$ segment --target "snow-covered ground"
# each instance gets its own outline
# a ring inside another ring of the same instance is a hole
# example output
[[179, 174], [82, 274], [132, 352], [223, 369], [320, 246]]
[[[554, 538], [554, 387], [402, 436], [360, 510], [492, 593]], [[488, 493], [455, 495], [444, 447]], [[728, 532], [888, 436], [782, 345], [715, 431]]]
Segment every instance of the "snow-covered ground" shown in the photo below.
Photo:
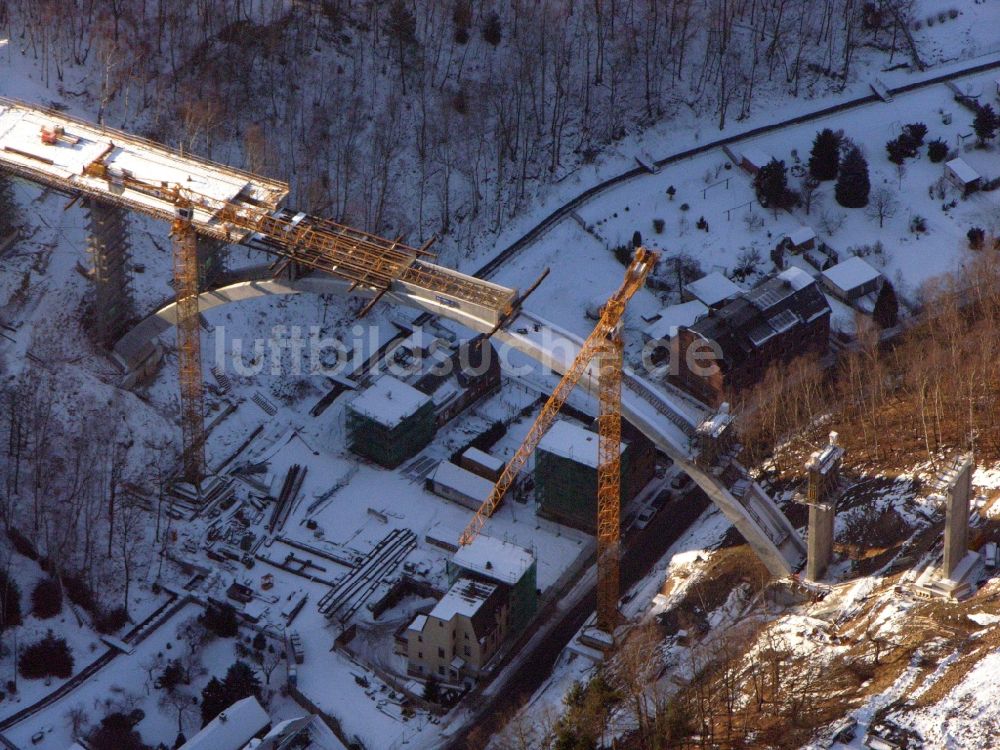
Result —
[[[716, 150], [607, 191], [579, 211], [587, 230], [568, 219], [497, 272], [495, 280], [524, 288], [547, 265], [554, 271], [530, 303], [559, 325], [582, 336], [591, 329], [583, 309], [618, 286], [623, 269], [607, 247], [629, 242], [634, 230], [667, 255], [686, 253], [705, 269], [732, 269], [741, 251], [756, 248], [765, 260], [777, 238], [826, 211], [833, 226], [840, 215], [828, 187], [809, 217], [753, 211], [762, 222], [744, 220], [752, 194], [749, 179]], [[208, 399], [210, 420], [231, 400], [237, 409], [215, 427], [207, 446], [214, 467], [259, 426], [265, 428], [248, 455], [270, 462], [269, 471], [280, 477], [293, 462], [310, 467], [300, 502], [285, 526], [289, 538], [365, 552], [394, 527], [454, 540], [469, 519], [468, 510], [431, 495], [402, 471], [385, 471], [360, 462], [344, 450], [343, 396], [317, 420], [308, 411], [331, 384], [322, 378], [289, 373], [286, 362], [276, 370], [244, 375], [230, 367], [236, 390], [227, 400], [213, 394]], [[89, 344], [78, 323], [88, 285], [76, 264], [86, 265], [85, 214], [79, 206], [63, 211], [67, 198], [17, 184], [17, 196], [27, 216], [28, 236], [4, 260], [1, 321], [17, 329], [12, 341], [0, 341], [6, 375], [22, 371], [29, 352], [51, 367], [61, 414], [71, 421], [99, 408], [121, 416], [136, 436], [166, 436], [176, 443], [176, 359], [171, 355], [154, 384], [137, 395], [119, 390], [116, 371]], [[925, 279], [961, 263], [967, 226], [995, 216], [997, 193], [974, 196], [946, 212], [926, 192], [941, 170], [924, 156], [908, 163], [901, 187], [911, 196], [882, 231], [861, 211], [851, 211], [837, 230], [816, 230], [838, 249], [885, 238], [885, 271], [906, 292], [914, 292]], [[663, 157], [719, 136], [730, 135], [869, 92], [864, 75], [833, 95], [826, 91], [791, 101], [778, 98], [722, 130], [687, 113], [609, 146], [593, 164], [576, 167], [493, 234], [485, 231], [462, 257], [445, 242], [446, 260], [471, 271], [556, 207], [596, 182], [633, 167], [640, 151]], [[371, 747], [436, 744], [439, 730], [423, 713], [406, 722], [375, 690], [370, 696], [354, 677], [372, 673], [329, 649], [332, 635], [314, 604], [327, 587], [276, 571], [275, 594], [280, 601], [307, 592], [310, 599], [296, 623], [308, 655], [298, 674], [301, 690]], [[147, 715], [139, 727], [146, 742], [173, 742], [177, 719], [150, 699], [143, 663], [175, 641], [177, 623], [197, 612], [193, 604], [156, 632], [130, 656], [120, 656], [78, 690], [8, 733], [22, 746], [42, 727], [55, 748], [69, 745], [66, 711], [79, 704], [98, 718], [108, 697], [142, 707]], [[206, 366], [214, 363], [218, 340], [229, 363], [236, 339], [250, 352], [253, 339], [272, 336], [276, 327], [320, 325], [324, 335], [349, 336], [357, 307], [342, 301], [291, 296], [210, 311], [203, 350]], [[885, 158], [884, 142], [907, 122], [922, 120], [950, 144], [969, 129], [970, 114], [955, 105], [942, 85], [828, 120], [866, 148], [875, 186], [899, 187], [898, 176]], [[545, 593], [591, 544], [575, 533], [536, 520], [532, 507], [509, 503], [489, 522], [488, 533], [534, 548], [539, 558], [539, 585]], [[917, 31], [929, 62], [940, 63], [992, 53], [991, 5], [964, 6], [958, 18]], [[172, 295], [166, 225], [138, 217], [131, 219], [134, 260], [146, 269], [134, 277], [136, 311], [147, 314]], [[666, 571], [692, 567], [729, 528], [717, 512], [709, 512], [692, 532], [676, 543], [653, 573], [638, 585], [626, 609], [631, 617], [651, 616], [666, 603], [656, 598]], [[71, 113], [93, 116], [93, 102], [45, 86], [39, 62], [2, 42], [0, 94], [68, 105]], [[507, 419], [538, 395], [527, 386], [511, 386], [443, 430], [423, 454], [439, 460], [497, 419]], [[66, 611], [56, 622], [27, 621], [17, 634], [26, 643], [51, 626], [69, 640], [80, 669], [99, 649], [92, 631], [76, 626]], [[754, 140], [751, 144], [793, 164], [792, 149], [803, 159], [820, 121]], [[587, 661], [566, 656], [531, 705], [556, 708], [570, 683], [588, 674]], [[382, 304], [365, 324], [366, 355], [395, 334], [390, 320], [401, 312]], [[636, 341], [641, 318], [674, 299], [668, 294], [642, 290], [633, 300], [628, 318], [629, 336]], [[218, 641], [205, 649], [206, 672], [194, 688], [232, 663], [232, 641]], [[157, 605], [147, 586], [154, 574], [148, 557], [130, 602], [136, 620]], [[8, 715], [59, 685], [21, 681], [17, 701], [7, 698], [0, 713]], [[422, 542], [411, 558], [441, 584], [444, 553]], [[258, 584], [265, 567], [234, 575], [219, 567], [205, 590], [218, 595], [234, 577]], [[531, 422], [521, 418], [495, 448], [495, 454], [509, 459]], [[1000, 173], [997, 151], [974, 151], [963, 155], [986, 176]], [[306, 506], [337, 484], [344, 484], [314, 516], [318, 529], [305, 528]], [[878, 74], [891, 87], [947, 70], [946, 65], [919, 75], [897, 70]], [[177, 523], [178, 543], [202, 541], [205, 526]], [[20, 560], [15, 575], [26, 593], [41, 572]], [[271, 418], [249, 400], [257, 390], [279, 404], [279, 412]], [[913, 211], [927, 218], [929, 235], [916, 239], [907, 231]], [[992, 75], [979, 75], [961, 84], [990, 94]], [[235, 249], [231, 265], [260, 263], [263, 259]], [[409, 614], [404, 607], [385, 616], [385, 622], [403, 621]], [[940, 124], [939, 108], [954, 112], [952, 126]], [[709, 222], [708, 232], [694, 226], [701, 215]], [[286, 708], [280, 700], [270, 707], [279, 717]], [[652, 227], [656, 218], [665, 219], [662, 235]], [[669, 184], [678, 189], [672, 201], [664, 193]], [[94, 81], [72, 79], [71, 85], [94, 86]], [[386, 667], [399, 669], [398, 658], [387, 658]], [[135, 466], [147, 466], [136, 447]], [[278, 624], [277, 611], [263, 617]]]

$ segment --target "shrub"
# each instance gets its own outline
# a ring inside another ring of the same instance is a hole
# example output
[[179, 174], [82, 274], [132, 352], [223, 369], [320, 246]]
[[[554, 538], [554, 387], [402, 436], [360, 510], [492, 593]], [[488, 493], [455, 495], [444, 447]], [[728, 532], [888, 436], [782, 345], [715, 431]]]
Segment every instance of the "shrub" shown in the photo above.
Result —
[[142, 742], [141, 735], [133, 728], [143, 717], [142, 711], [136, 711], [129, 714], [118, 712], [110, 713], [102, 719], [100, 725], [88, 736], [88, 746], [96, 750], [144, 750], [148, 747]]
[[980, 250], [983, 248], [985, 241], [985, 232], [983, 228], [979, 227], [971, 227], [967, 233], [967, 237], [970, 249], [976, 250]]
[[909, 146], [903, 142], [901, 138], [896, 138], [886, 142], [886, 148], [888, 160], [893, 163], [899, 165], [903, 164], [906, 158], [911, 155]]
[[124, 607], [118, 607], [107, 610], [98, 611], [93, 617], [93, 624], [96, 630], [102, 634], [112, 634], [120, 630], [128, 621], [128, 614]]
[[675, 186], [671, 185], [666, 189], [667, 198], [672, 201], [677, 191], [676, 190]]
[[661, 218], [654, 218], [653, 223], [654, 231], [658, 234], [662, 234], [665, 228], [665, 220]]
[[18, 662], [18, 668], [21, 675], [27, 679], [36, 679], [52, 676], [60, 678], [67, 678], [72, 674], [74, 662], [72, 655], [65, 640], [54, 636], [51, 629], [42, 640], [28, 646], [21, 652]]
[[917, 234], [927, 232], [926, 219], [920, 215], [915, 215], [912, 216], [910, 224], [910, 232]]
[[187, 682], [185, 672], [180, 663], [176, 660], [170, 660], [162, 672], [159, 678], [159, 684], [161, 688], [169, 692], [173, 690], [180, 685]]
[[1000, 175], [998, 177], [981, 181], [980, 188], [981, 191], [992, 191], [1000, 187]]
[[905, 139], [912, 142], [917, 147], [923, 145], [925, 137], [928, 131], [927, 126], [921, 122], [906, 124], [902, 131]]
[[690, 208], [689, 204], [687, 203], [682, 203], [680, 206], [680, 210], [685, 212], [689, 210]]
[[491, 45], [495, 47], [499, 44], [502, 39], [502, 30], [500, 18], [497, 13], [493, 10], [486, 19], [482, 29], [482, 38]]
[[733, 270], [733, 276], [741, 281], [745, 280], [749, 276], [756, 272], [762, 260], [760, 252], [755, 248], [747, 248], [742, 250], [737, 259], [736, 265]]
[[927, 148], [929, 158], [931, 162], [938, 163], [944, 160], [948, 153], [948, 146], [942, 139], [938, 138], [929, 142]]
[[629, 245], [620, 245], [613, 248], [612, 251], [616, 259], [623, 265], [627, 266], [631, 263], [633, 248]]
[[219, 604], [210, 604], [200, 619], [207, 629], [221, 637], [235, 637], [238, 632], [238, 621], [235, 608], [226, 602]]
[[7, 535], [13, 546], [18, 553], [33, 560], [39, 560], [39, 555], [33, 543], [13, 526], [7, 528]]
[[639, 248], [642, 244], [642, 238], [641, 234], [639, 230], [635, 230], [632, 237], [632, 244], [633, 248]]
[[954, 19], [958, 17], [959, 13], [958, 9], [954, 8], [950, 8], [952, 9], [949, 9], [948, 14], [949, 18]]
[[58, 579], [47, 577], [40, 580], [36, 585], [31, 595], [32, 605], [32, 613], [40, 619], [47, 619], [58, 615], [62, 610], [62, 590]]

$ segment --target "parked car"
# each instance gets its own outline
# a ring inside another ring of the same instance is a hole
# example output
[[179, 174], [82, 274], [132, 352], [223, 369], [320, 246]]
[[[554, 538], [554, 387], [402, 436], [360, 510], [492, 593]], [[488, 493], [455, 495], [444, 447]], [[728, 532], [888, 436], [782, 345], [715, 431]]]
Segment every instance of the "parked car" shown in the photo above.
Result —
[[643, 529], [647, 527], [655, 514], [655, 509], [651, 508], [644, 508], [639, 514], [636, 520], [636, 528]]
[[672, 490], [667, 487], [659, 492], [652, 502], [652, 507], [659, 510], [672, 499], [673, 495]]

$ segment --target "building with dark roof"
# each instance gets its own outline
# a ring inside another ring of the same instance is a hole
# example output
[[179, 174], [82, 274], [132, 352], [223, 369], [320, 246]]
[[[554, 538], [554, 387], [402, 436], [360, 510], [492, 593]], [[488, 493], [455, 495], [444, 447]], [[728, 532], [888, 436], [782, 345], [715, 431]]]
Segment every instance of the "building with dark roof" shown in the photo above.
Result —
[[[693, 325], [679, 329], [679, 360], [673, 370], [678, 384], [703, 401], [716, 406], [727, 400], [729, 394], [752, 385], [760, 380], [770, 365], [809, 352], [824, 352], [828, 345], [831, 309], [828, 302], [814, 279], [801, 269], [792, 267], [738, 297]], [[691, 357], [692, 352], [711, 352], [714, 347], [719, 358], [711, 368], [709, 359]]]

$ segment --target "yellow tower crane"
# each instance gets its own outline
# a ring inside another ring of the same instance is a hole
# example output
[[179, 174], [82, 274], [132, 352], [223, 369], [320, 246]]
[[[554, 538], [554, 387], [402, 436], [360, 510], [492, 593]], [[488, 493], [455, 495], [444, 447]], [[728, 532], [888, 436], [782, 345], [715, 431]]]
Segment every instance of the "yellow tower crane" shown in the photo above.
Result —
[[598, 374], [599, 412], [598, 416], [597, 529], [598, 557], [597, 626], [609, 634], [614, 632], [618, 617], [620, 541], [621, 407], [621, 390], [623, 359], [622, 321], [628, 301], [644, 284], [658, 257], [657, 253], [640, 246], [636, 251], [620, 287], [603, 306], [600, 319], [540, 412], [524, 440], [507, 465], [492, 490], [462, 534], [460, 544], [464, 546], [474, 540], [502, 500], [589, 365], [595, 360]]

